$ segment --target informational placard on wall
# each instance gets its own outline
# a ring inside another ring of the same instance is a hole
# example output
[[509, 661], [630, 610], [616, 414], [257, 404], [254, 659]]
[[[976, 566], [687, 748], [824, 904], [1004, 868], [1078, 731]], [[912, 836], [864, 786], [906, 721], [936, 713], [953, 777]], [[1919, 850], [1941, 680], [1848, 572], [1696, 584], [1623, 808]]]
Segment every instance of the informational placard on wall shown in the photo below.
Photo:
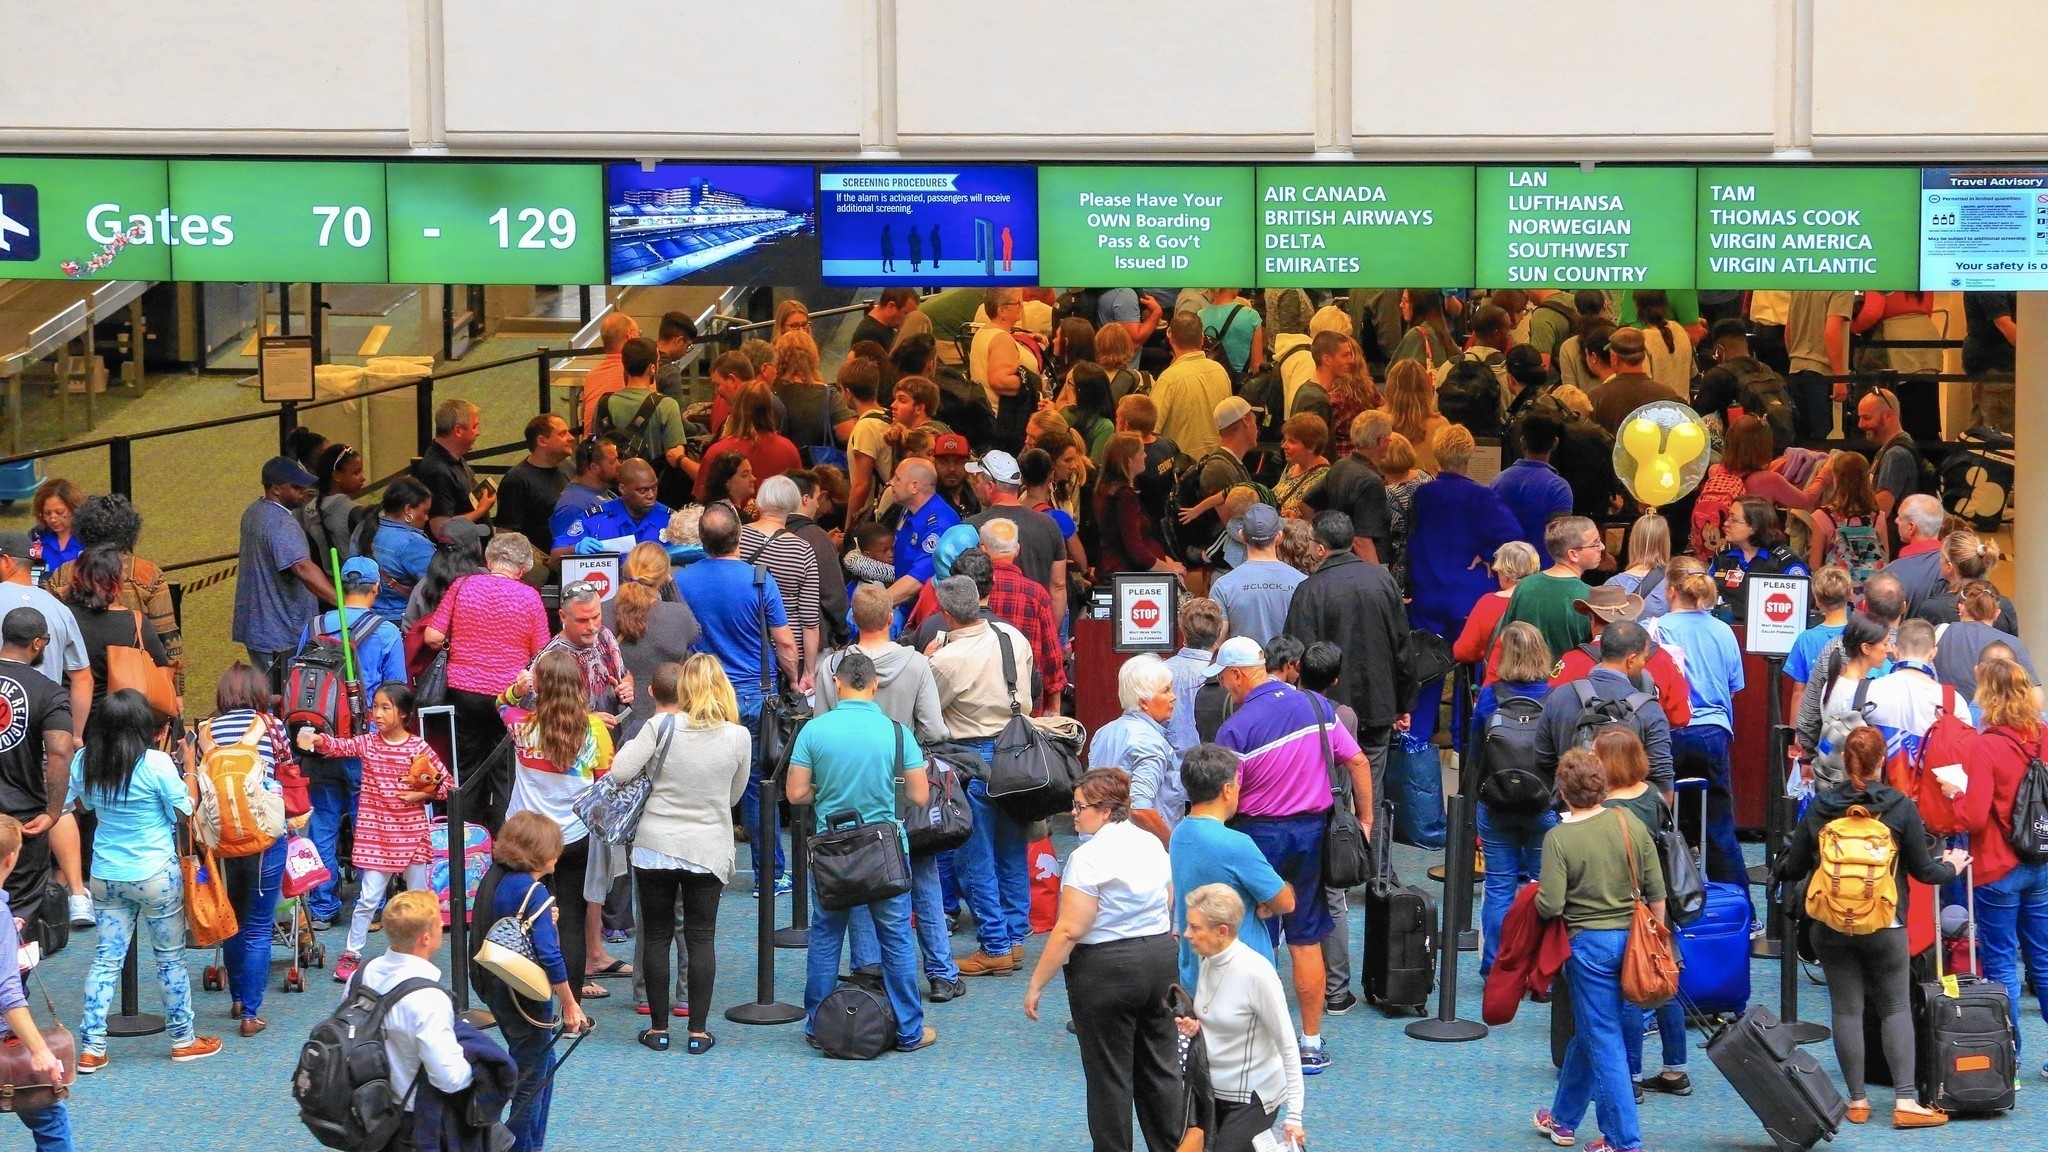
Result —
[[857, 286], [900, 284], [923, 286], [1026, 286], [1039, 284], [1038, 197], [1037, 170], [1030, 166], [894, 165], [826, 168], [819, 173], [819, 225], [824, 283]]
[[2014, 168], [1979, 167], [1975, 168], [1928, 168], [1921, 171], [1920, 287], [1924, 290], [2048, 290], [2048, 167]]
[[160, 239], [177, 234], [179, 222], [171, 218], [166, 161], [159, 159], [109, 160], [0, 157], [0, 279], [114, 279], [159, 280], [170, 278], [171, 246]]
[[1706, 289], [1860, 290], [1913, 290], [1919, 283], [1919, 234], [1914, 195], [1920, 171], [1910, 168], [1771, 167], [1703, 168], [1698, 171], [1697, 286]]
[[1258, 168], [1258, 286], [1324, 288], [1340, 285], [1367, 287], [1471, 283], [1474, 264], [1474, 169], [1466, 167], [1320, 165]]
[[817, 282], [819, 253], [813, 168], [800, 165], [657, 164], [651, 170], [635, 162], [608, 165], [605, 230], [609, 282], [628, 285], [690, 284], [800, 286]]
[[1041, 283], [1063, 286], [1209, 287], [1253, 284], [1256, 265], [1254, 245], [1254, 170], [1249, 167], [1055, 167], [1038, 170]]
[[390, 277], [396, 283], [511, 284], [595, 284], [604, 281], [602, 168], [593, 164], [457, 163], [387, 164]]
[[170, 203], [177, 220], [172, 257], [172, 277], [184, 281], [262, 282], [382, 283], [387, 281], [385, 164], [378, 162], [311, 162], [174, 160], [169, 163]]
[[1487, 286], [1569, 289], [1688, 288], [1694, 285], [1694, 217], [1696, 177], [1690, 168], [1599, 167], [1589, 171], [1574, 167], [1481, 167], [1477, 174], [1475, 282]]

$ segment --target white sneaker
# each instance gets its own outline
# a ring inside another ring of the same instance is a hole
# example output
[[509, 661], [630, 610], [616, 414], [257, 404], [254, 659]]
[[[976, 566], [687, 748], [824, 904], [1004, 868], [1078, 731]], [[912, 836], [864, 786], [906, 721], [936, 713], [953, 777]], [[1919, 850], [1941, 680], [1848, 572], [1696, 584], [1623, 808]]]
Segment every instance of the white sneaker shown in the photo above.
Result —
[[68, 914], [72, 927], [81, 929], [94, 927], [95, 922], [94, 909], [92, 899], [89, 894], [73, 894], [68, 897]]

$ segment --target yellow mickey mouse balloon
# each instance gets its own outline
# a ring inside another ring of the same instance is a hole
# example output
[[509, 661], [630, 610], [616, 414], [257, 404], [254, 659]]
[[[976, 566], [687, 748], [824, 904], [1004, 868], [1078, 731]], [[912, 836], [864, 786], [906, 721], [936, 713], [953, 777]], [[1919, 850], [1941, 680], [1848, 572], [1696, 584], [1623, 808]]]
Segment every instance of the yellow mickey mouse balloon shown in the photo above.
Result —
[[1657, 401], [1637, 409], [1623, 421], [1612, 456], [1617, 477], [1637, 501], [1658, 508], [1678, 500], [1700, 483], [1706, 472], [1707, 431], [1695, 411], [1677, 401]]

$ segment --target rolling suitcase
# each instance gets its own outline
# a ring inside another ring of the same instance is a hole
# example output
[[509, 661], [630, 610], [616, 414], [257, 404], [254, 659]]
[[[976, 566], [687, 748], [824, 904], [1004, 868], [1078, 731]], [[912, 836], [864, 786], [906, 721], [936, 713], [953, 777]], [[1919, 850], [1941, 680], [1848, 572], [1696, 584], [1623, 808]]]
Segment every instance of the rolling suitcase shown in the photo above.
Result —
[[[1711, 882], [1705, 883], [1705, 904], [1700, 918], [1690, 925], [1676, 929], [1681, 970], [1680, 995], [1689, 1013], [1705, 1016], [1742, 1014], [1750, 997], [1750, 935], [1753, 921], [1747, 884]], [[1700, 836], [1692, 843], [1701, 874], [1705, 876], [1706, 807], [1705, 780], [1678, 780], [1678, 788], [1699, 787], [1701, 794]]]
[[1846, 1104], [1831, 1079], [1812, 1056], [1801, 1050], [1789, 1030], [1766, 1007], [1753, 1006], [1715, 1034], [1707, 1045], [1709, 1059], [1731, 1084], [1760, 1121], [1780, 1152], [1805, 1152], [1822, 1139], [1832, 1140], [1846, 1115]]
[[[1929, 948], [1934, 958], [1934, 980], [1917, 986], [1913, 999], [1918, 1047], [1916, 1077], [1922, 1105], [1950, 1113], [1991, 1113], [2013, 1108], [2016, 1098], [2016, 1039], [2012, 1029], [2008, 991], [2002, 983], [1970, 975], [1943, 974], [1943, 946]], [[1973, 876], [1966, 876], [1970, 888], [1968, 937], [1973, 967], [1976, 953]]]
[[1411, 1009], [1426, 1015], [1428, 998], [1434, 989], [1437, 921], [1435, 900], [1419, 886], [1403, 885], [1393, 868], [1390, 851], [1393, 810], [1391, 803], [1381, 806], [1375, 829], [1374, 876], [1366, 885], [1363, 937], [1363, 986], [1366, 998], [1388, 1012]]

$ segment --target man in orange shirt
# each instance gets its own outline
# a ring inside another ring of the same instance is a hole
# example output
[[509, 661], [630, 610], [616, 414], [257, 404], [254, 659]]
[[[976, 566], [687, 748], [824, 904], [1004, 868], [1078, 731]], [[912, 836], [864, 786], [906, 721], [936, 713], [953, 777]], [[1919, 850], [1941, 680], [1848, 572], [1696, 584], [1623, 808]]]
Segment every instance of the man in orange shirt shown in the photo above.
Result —
[[638, 324], [631, 316], [618, 312], [612, 312], [605, 316], [600, 325], [600, 338], [605, 354], [601, 362], [590, 369], [586, 377], [582, 395], [582, 429], [588, 431], [595, 428], [599, 406], [606, 397], [623, 389], [625, 385], [625, 376], [621, 362], [622, 348], [627, 341], [640, 335]]

